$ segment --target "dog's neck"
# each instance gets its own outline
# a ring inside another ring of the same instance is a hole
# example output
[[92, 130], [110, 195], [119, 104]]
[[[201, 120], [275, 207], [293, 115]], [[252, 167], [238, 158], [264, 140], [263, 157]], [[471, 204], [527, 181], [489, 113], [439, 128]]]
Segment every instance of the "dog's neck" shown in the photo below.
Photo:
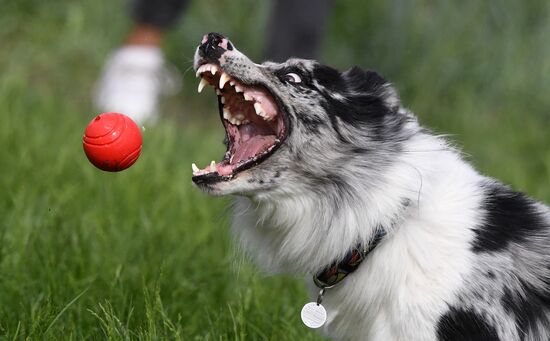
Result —
[[[373, 236], [377, 227], [384, 226], [389, 236], [400, 227], [400, 222], [415, 212], [420, 202], [421, 193], [429, 189], [432, 169], [439, 166], [442, 153], [453, 159], [453, 152], [438, 143], [437, 138], [429, 136], [420, 136], [418, 141], [412, 141], [406, 150], [421, 149], [422, 153], [403, 153], [396, 155], [394, 164], [382, 174], [358, 174], [347, 177], [351, 189], [345, 197], [333, 195], [337, 192], [325, 191], [324, 195], [298, 188], [294, 193], [281, 195], [266, 196], [260, 199], [238, 197], [235, 203], [233, 230], [243, 246], [267, 272], [292, 272], [313, 274], [335, 261], [343, 259], [352, 247], [361, 243], [366, 244]], [[423, 137], [432, 140], [426, 146], [422, 142]], [[438, 150], [434, 152], [423, 151], [427, 148]]]
[[313, 276], [313, 283], [320, 289], [324, 289], [331, 288], [340, 283], [346, 277], [357, 269], [368, 255], [371, 252], [377, 247], [380, 242], [387, 234], [384, 228], [380, 227], [367, 245], [359, 244], [349, 250], [348, 253], [343, 260], [334, 262]]
[[395, 201], [395, 207], [386, 204], [383, 211], [357, 209], [353, 207], [372, 207], [376, 206], [358, 198], [352, 203], [348, 200], [339, 203], [336, 209], [331, 198], [315, 197], [307, 195], [265, 202], [254, 202], [246, 198], [238, 198], [236, 202], [236, 213], [233, 226], [235, 232], [246, 250], [252, 251], [254, 258], [269, 272], [288, 271], [313, 274], [334, 261], [343, 258], [351, 248], [358, 244], [367, 244], [372, 237], [377, 226], [392, 226], [403, 206], [400, 200]]

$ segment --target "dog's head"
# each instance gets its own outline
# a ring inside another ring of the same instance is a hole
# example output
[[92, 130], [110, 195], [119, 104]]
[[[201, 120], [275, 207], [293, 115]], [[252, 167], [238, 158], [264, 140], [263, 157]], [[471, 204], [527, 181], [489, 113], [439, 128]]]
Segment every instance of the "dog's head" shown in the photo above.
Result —
[[398, 96], [392, 86], [374, 71], [364, 71], [357, 67], [341, 72], [312, 60], [292, 59], [280, 64], [269, 62], [257, 64], [235, 48], [234, 44], [220, 34], [210, 33], [204, 37], [195, 54], [194, 67], [200, 80], [199, 91], [208, 84], [214, 87], [217, 93], [220, 117], [226, 132], [227, 151], [220, 162], [199, 170], [194, 164], [193, 181], [198, 187], [213, 194], [240, 194], [253, 196], [268, 193], [288, 193], [303, 185], [318, 191], [326, 183], [338, 183], [345, 172], [352, 172], [355, 166], [379, 170], [391, 157], [392, 151], [399, 149], [399, 143], [407, 138], [406, 123], [411, 121], [411, 116], [400, 108]]

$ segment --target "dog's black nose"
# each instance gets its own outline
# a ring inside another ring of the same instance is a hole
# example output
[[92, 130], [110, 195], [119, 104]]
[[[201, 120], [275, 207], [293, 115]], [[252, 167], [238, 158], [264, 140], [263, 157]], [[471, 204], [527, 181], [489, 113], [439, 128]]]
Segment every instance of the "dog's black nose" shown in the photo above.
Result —
[[233, 50], [233, 46], [229, 40], [221, 34], [212, 32], [204, 36], [199, 47], [199, 55], [204, 58], [213, 61], [218, 60], [224, 52]]

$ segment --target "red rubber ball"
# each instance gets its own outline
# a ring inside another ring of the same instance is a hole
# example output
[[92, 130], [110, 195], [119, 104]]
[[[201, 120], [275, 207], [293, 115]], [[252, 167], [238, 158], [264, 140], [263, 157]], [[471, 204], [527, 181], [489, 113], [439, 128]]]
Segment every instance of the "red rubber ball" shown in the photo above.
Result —
[[116, 172], [126, 169], [135, 163], [140, 156], [142, 145], [142, 136], [139, 128], [133, 120], [127, 116], [119, 113], [102, 113], [94, 118], [88, 125], [85, 130], [83, 137], [83, 147], [86, 155], [90, 162], [98, 168], [105, 171]]

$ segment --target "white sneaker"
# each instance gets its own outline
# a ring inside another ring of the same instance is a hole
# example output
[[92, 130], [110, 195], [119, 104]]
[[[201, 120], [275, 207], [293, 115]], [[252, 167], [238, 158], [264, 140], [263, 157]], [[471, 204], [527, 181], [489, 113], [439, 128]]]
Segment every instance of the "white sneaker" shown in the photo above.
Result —
[[165, 63], [163, 54], [159, 47], [135, 45], [122, 47], [117, 50], [108, 58], [94, 92], [93, 101], [97, 108], [104, 112], [118, 112], [128, 115], [139, 125], [146, 123], [154, 123], [158, 117], [158, 106], [161, 95], [176, 94], [181, 86], [181, 79], [177, 72], [170, 72]]

